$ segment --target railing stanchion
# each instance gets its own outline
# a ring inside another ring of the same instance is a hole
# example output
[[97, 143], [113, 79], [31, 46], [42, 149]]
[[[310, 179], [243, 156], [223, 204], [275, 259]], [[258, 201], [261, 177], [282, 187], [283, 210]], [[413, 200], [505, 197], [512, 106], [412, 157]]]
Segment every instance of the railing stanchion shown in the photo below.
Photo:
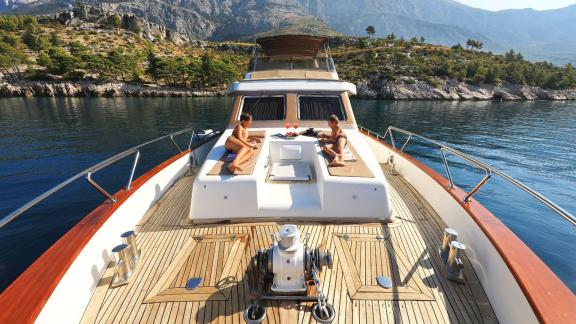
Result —
[[135, 156], [128, 182], [126, 187], [126, 191], [130, 191], [132, 187], [131, 185], [132, 183], [136, 168], [139, 160], [140, 154], [140, 150], [137, 150]]
[[448, 162], [444, 152], [444, 148], [440, 148], [441, 156], [442, 156], [443, 162], [447, 176], [449, 180], [450, 186], [450, 188], [454, 188], [454, 184], [452, 176], [450, 171], [449, 168]]
[[86, 180], [96, 189], [105, 196], [113, 203], [117, 202], [116, 201], [116, 199], [109, 193], [92, 179], [92, 172], [88, 172], [86, 176]]
[[402, 152], [411, 139], [413, 135], [411, 134], [410, 134], [405, 142], [400, 149], [401, 153]]
[[491, 173], [490, 169], [485, 169], [486, 174], [484, 178], [464, 197], [464, 201], [465, 203], [469, 202], [470, 198], [491, 178]]
[[395, 149], [396, 149], [396, 147], [393, 135], [393, 131], [389, 128], [390, 132], [389, 130], [389, 135], [391, 142], [392, 147]]
[[180, 147], [174, 139], [172, 134], [170, 137], [170, 139], [175, 146], [179, 152], [180, 153], [182, 153], [182, 151]]
[[191, 134], [190, 140], [189, 143], [188, 149], [191, 149], [194, 139], [195, 133], [194, 129]]

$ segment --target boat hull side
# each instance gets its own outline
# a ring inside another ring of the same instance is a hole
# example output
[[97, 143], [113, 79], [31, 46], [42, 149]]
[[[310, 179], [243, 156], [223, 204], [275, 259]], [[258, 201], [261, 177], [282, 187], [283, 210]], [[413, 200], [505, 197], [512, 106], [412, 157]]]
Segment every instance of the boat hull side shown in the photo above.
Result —
[[473, 199], [468, 203], [463, 202], [466, 193], [458, 187], [450, 188], [448, 179], [412, 157], [369, 135], [364, 133], [375, 154], [381, 163], [386, 163], [390, 155], [394, 156], [395, 169], [421, 194], [442, 218], [445, 223], [459, 233], [458, 240], [467, 245], [466, 252], [500, 322], [505, 323], [568, 323], [576, 317], [576, 299], [574, 295], [558, 277], [505, 225], [479, 202]]

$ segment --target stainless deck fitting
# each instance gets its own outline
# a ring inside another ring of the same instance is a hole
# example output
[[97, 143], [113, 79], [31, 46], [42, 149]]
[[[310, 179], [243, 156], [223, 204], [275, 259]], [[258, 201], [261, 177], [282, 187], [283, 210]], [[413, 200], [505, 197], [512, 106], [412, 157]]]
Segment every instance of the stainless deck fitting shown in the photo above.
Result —
[[390, 277], [382, 276], [378, 276], [377, 279], [377, 283], [382, 287], [388, 289], [392, 288], [393, 285]]
[[130, 249], [127, 244], [122, 244], [113, 248], [112, 251], [114, 254], [116, 262], [115, 273], [114, 279], [112, 283], [112, 287], [115, 287], [127, 284], [129, 279], [134, 271], [135, 265], [133, 261], [133, 257], [131, 253]]
[[193, 278], [189, 278], [186, 284], [186, 288], [187, 290], [191, 290], [195, 289], [199, 286], [202, 281], [202, 278], [198, 277], [191, 277]]
[[444, 233], [444, 234], [441, 245], [438, 249], [438, 254], [439, 252], [440, 259], [444, 265], [446, 265], [450, 248], [450, 242], [455, 241], [457, 241], [458, 233], [453, 229], [449, 228], [445, 228]]
[[322, 310], [319, 304], [314, 304], [314, 305], [311, 310], [311, 314], [314, 319], [317, 322], [323, 324], [328, 324], [332, 322], [334, 320], [335, 316], [335, 311], [334, 307], [330, 304], [326, 304], [324, 310]]
[[128, 231], [120, 235], [122, 239], [124, 244], [128, 245], [130, 251], [132, 255], [134, 262], [135, 266], [140, 256], [140, 251], [138, 248], [136, 240], [136, 235], [134, 231]]
[[388, 164], [390, 167], [390, 174], [392, 175], [396, 175], [398, 174], [396, 170], [395, 169], [394, 155], [390, 155], [388, 160]]
[[258, 324], [263, 322], [266, 317], [266, 309], [263, 305], [255, 304], [250, 304], [245, 310], [243, 316], [246, 323], [251, 324]]
[[464, 279], [463, 268], [464, 266], [462, 261], [460, 258], [460, 251], [465, 251], [466, 247], [463, 243], [456, 241], [450, 241], [450, 248], [446, 265], [445, 269], [446, 269], [448, 279], [460, 283], [465, 283]]

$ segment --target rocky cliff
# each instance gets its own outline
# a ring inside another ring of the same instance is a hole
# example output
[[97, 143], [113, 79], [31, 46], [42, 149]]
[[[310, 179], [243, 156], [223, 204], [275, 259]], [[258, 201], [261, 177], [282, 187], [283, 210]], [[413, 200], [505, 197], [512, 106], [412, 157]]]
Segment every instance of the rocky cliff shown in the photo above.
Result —
[[100, 29], [105, 27], [110, 16], [117, 15], [121, 18], [120, 28], [132, 31], [151, 41], [161, 41], [168, 40], [180, 44], [191, 41], [195, 37], [187, 33], [174, 30], [168, 28], [163, 24], [151, 22], [135, 14], [128, 11], [119, 11], [113, 6], [94, 6], [84, 5], [82, 6], [60, 11], [54, 14], [39, 16], [37, 21], [44, 23], [56, 22], [62, 25], [86, 30], [93, 29]]
[[149, 85], [137, 85], [118, 82], [99, 83], [77, 82], [54, 82], [34, 81], [36, 82], [0, 83], [0, 96], [15, 96], [28, 97], [32, 96], [47, 97], [119, 97], [123, 96], [144, 97], [177, 97], [222, 96], [226, 94], [225, 86], [208, 90], [196, 91], [187, 89], [168, 87], [164, 87]]
[[473, 85], [452, 79], [446, 80], [439, 79], [435, 81], [435, 85], [419, 80], [412, 78], [404, 77], [397, 81], [391, 81], [374, 77], [373, 79], [369, 79], [362, 81], [357, 84], [358, 97], [369, 99], [417, 100], [495, 100], [499, 101], [528, 100], [576, 100], [576, 89], [565, 89], [561, 90], [545, 89], [538, 87], [515, 85]]

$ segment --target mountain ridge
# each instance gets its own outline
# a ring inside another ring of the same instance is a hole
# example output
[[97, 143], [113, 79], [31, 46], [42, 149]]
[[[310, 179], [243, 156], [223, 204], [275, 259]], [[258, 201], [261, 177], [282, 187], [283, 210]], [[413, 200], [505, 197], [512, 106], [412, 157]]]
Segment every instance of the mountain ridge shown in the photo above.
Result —
[[[366, 26], [371, 25], [376, 28], [376, 35], [381, 37], [393, 32], [399, 37], [409, 38], [424, 36], [429, 42], [445, 45], [464, 43], [468, 37], [482, 41], [485, 49], [501, 53], [511, 48], [521, 52], [528, 58], [534, 60], [548, 60], [558, 64], [576, 63], [576, 5], [551, 10], [517, 9], [490, 11], [471, 7], [452, 0], [360, 0], [352, 2], [345, 0], [224, 0], [143, 0], [139, 1], [89, 0], [85, 3], [101, 6], [109, 11], [134, 14], [155, 23], [164, 25], [168, 28], [200, 39], [217, 40], [246, 39], [252, 36], [288, 28], [293, 31], [312, 32], [319, 30], [326, 32], [332, 30], [338, 33], [357, 36], [364, 35]], [[43, 14], [49, 14], [71, 7], [76, 1], [72, 0], [6, 0], [0, 3], [0, 12]], [[312, 26], [302, 22], [310, 22]]]

